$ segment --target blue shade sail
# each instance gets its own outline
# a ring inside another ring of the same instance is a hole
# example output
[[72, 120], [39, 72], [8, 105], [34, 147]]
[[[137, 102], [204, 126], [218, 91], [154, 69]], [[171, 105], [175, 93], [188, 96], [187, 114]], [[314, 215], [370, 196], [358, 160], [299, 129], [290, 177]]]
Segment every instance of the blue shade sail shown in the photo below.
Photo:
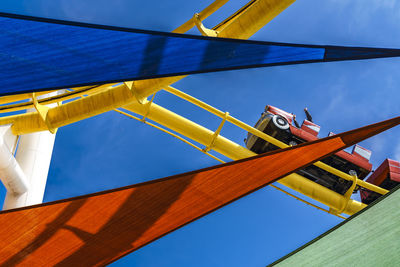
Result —
[[114, 82], [227, 70], [279, 65], [344, 60], [399, 56], [399, 49], [360, 48], [292, 44], [216, 38], [104, 26], [0, 13], [0, 78], [1, 84], [0, 95], [55, 89]]

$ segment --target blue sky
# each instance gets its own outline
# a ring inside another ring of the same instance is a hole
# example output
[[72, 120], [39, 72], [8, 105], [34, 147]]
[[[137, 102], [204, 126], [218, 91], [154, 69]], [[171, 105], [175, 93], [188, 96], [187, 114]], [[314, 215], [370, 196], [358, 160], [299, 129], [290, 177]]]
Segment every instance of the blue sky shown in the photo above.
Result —
[[[399, 67], [400, 59], [379, 59], [362, 61], [309, 64], [193, 75], [178, 82], [174, 86], [250, 124], [254, 124], [267, 103], [297, 114], [301, 121], [304, 117], [302, 109], [307, 106], [312, 113], [315, 121], [321, 125], [321, 136], [326, 136], [330, 130], [337, 133], [399, 115], [400, 111], [398, 87], [400, 83]], [[339, 223], [341, 219], [319, 211], [268, 187], [258, 191], [164, 237], [116, 262], [113, 266], [264, 266], [281, 257]], [[148, 126], [113, 112], [109, 112], [62, 128], [58, 130], [44, 201], [50, 201], [118, 187], [197, 169], [217, 164], [217, 162], [183, 143]], [[400, 3], [393, 0], [360, 0], [354, 1], [332, 0], [299, 0], [251, 38], [255, 40], [303, 43], [400, 48]], [[0, 4], [0, 11], [110, 25], [165, 31], [171, 31], [213, 1], [152, 0], [142, 1], [117, 0], [113, 1], [42, 0], [20, 1], [3, 0]], [[373, 151], [372, 162], [375, 168], [387, 157], [400, 160], [400, 128], [396, 128], [361, 143]], [[159, 92], [154, 101], [211, 129], [216, 129], [221, 120], [164, 92]], [[233, 1], [205, 21], [205, 25], [211, 27], [243, 5], [248, 1]], [[226, 123], [221, 134], [240, 144], [246, 136], [245, 132]], [[198, 34], [194, 29], [191, 33]]]

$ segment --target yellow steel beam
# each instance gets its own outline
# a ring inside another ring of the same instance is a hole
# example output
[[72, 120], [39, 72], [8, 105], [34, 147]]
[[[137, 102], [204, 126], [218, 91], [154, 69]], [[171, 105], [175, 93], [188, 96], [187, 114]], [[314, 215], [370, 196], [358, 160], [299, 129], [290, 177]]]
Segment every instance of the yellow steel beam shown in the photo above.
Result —
[[218, 32], [214, 30], [206, 28], [203, 24], [201, 19], [198, 13], [196, 13], [193, 18], [193, 19], [195, 22], [196, 26], [200, 33], [204, 36], [214, 37], [218, 37]]
[[47, 106], [39, 104], [35, 94], [34, 92], [32, 95], [32, 97], [34, 105], [35, 108], [43, 122], [47, 125], [49, 131], [54, 134], [57, 132], [57, 129], [53, 127], [47, 119], [47, 115], [50, 108]]
[[[99, 92], [84, 98], [57, 106], [49, 109], [47, 116], [48, 120], [54, 128], [58, 128], [108, 111], [117, 108], [126, 104], [127, 99], [134, 99], [132, 92], [123, 84], [113, 87], [109, 86], [109, 87]], [[12, 123], [12, 128], [13, 134], [20, 135], [40, 131], [47, 130], [46, 126], [40, 118], [37, 112], [29, 112], [31, 113], [9, 116], [0, 118], [0, 125]]]

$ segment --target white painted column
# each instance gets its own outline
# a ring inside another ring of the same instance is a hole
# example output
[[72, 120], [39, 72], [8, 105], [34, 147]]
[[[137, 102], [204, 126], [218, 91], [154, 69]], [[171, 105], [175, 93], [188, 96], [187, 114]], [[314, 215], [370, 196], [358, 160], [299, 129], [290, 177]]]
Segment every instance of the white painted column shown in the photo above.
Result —
[[[48, 131], [38, 132], [20, 136], [17, 152], [15, 157], [26, 177], [29, 185], [29, 188], [27, 192], [22, 194], [15, 194], [11, 192], [7, 192], [3, 207], [4, 210], [42, 203], [49, 169], [56, 135], [52, 134]], [[56, 92], [42, 96], [43, 97], [47, 97], [58, 94], [57, 92]]]
[[28, 192], [18, 195], [11, 192], [7, 192], [6, 198], [2, 209], [8, 209], [32, 205], [42, 203], [52, 154], [55, 138], [55, 134], [51, 134], [50, 132], [36, 132], [38, 133], [27, 134], [20, 137], [18, 148], [16, 155], [16, 159], [25, 175], [29, 185]]
[[5, 126], [0, 126], [0, 178], [3, 184], [6, 188], [7, 192], [11, 192], [14, 194], [22, 194], [28, 191], [29, 185], [24, 173], [15, 158], [14, 153], [16, 146], [17, 141], [17, 137], [13, 135], [9, 124]]

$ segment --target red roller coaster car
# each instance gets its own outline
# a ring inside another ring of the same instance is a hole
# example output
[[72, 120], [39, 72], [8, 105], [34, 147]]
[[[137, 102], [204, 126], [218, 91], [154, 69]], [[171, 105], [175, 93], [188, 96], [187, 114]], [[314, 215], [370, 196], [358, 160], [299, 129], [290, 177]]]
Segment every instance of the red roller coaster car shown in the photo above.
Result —
[[[287, 144], [292, 145], [317, 140], [320, 126], [314, 123], [310, 114], [305, 108], [307, 119], [303, 121], [301, 127], [297, 122], [294, 115], [272, 106], [267, 105], [255, 127], [259, 130]], [[369, 162], [372, 152], [358, 145], [354, 145], [351, 154], [343, 150], [338, 152], [331, 156], [321, 160], [323, 162], [337, 169], [350, 174], [355, 172], [359, 179], [365, 179], [372, 170], [372, 164]], [[350, 187], [352, 183], [329, 172], [312, 165], [296, 172], [299, 174], [340, 194], [344, 194]], [[366, 180], [369, 182], [387, 189], [391, 189], [397, 185], [400, 181], [400, 163], [392, 160], [385, 160], [371, 176]], [[247, 148], [254, 152], [259, 154], [278, 149], [276, 146], [248, 132], [247, 138], [245, 141]], [[379, 194], [362, 189], [361, 191], [362, 201], [365, 203], [369, 203], [379, 197]], [[334, 134], [329, 132], [329, 136]]]
[[[387, 159], [365, 180], [368, 182], [389, 190], [397, 186], [400, 182], [400, 162], [391, 159]], [[377, 193], [361, 188], [360, 193], [362, 202], [368, 204], [377, 199], [380, 195]]]

